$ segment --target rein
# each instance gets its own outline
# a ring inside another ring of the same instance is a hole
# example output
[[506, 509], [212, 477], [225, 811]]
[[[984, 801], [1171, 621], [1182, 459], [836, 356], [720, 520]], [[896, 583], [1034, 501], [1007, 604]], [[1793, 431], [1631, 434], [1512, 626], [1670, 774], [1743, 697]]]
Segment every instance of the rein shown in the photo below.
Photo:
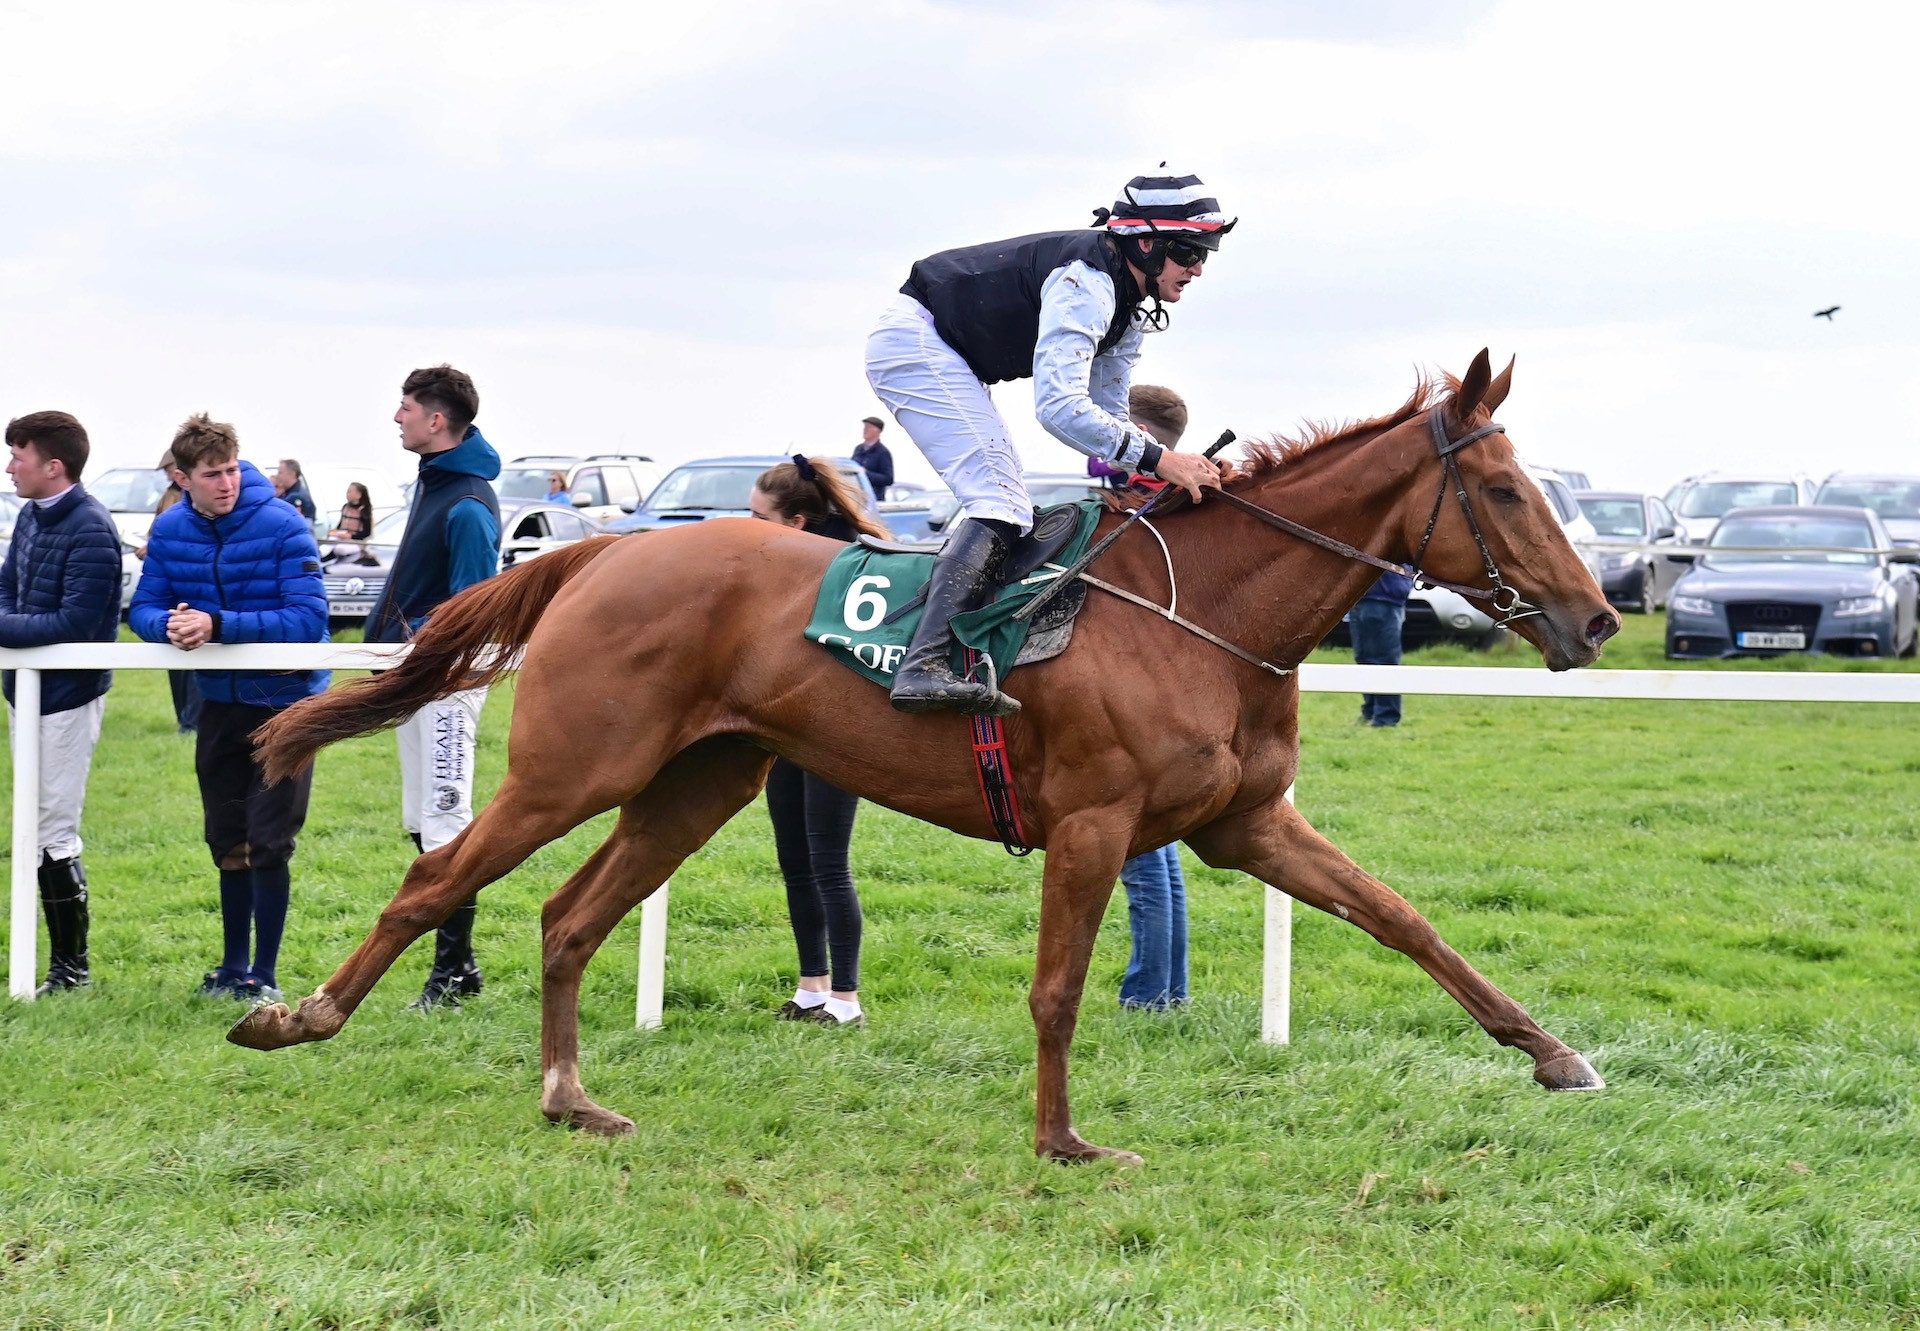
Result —
[[[1443, 465], [1441, 481], [1418, 549], [1410, 566], [1393, 563], [1288, 519], [1258, 504], [1220, 489], [1213, 496], [1285, 533], [1350, 559], [1385, 571], [1411, 576], [1424, 586], [1442, 588], [1471, 599], [1485, 602], [1498, 617], [1495, 624], [1504, 628], [1519, 619], [1542, 614], [1504, 580], [1474, 514], [1456, 456], [1460, 450], [1487, 436], [1506, 433], [1500, 423], [1490, 423], [1453, 440], [1447, 437], [1443, 411], [1437, 407], [1429, 412], [1429, 427], [1435, 453]], [[1432, 578], [1420, 571], [1450, 484], [1480, 552], [1490, 588], [1484, 589]], [[1283, 677], [1293, 674], [1293, 669], [1272, 663], [1177, 614], [1172, 604], [1166, 607], [1084, 572], [1078, 572], [1079, 579], [1094, 587], [1149, 610], [1214, 645], [1268, 673]], [[1076, 570], [1069, 570], [1059, 581], [1070, 581]], [[1083, 569], [1089, 558], [1076, 567]]]
[[[1425, 586], [1442, 588], [1471, 599], [1486, 602], [1499, 616], [1496, 622], [1504, 628], [1515, 620], [1540, 614], [1541, 610], [1526, 603], [1501, 575], [1472, 510], [1455, 454], [1465, 447], [1494, 433], [1504, 434], [1504, 426], [1492, 422], [1457, 439], [1447, 439], [1443, 414], [1437, 406], [1429, 412], [1429, 427], [1436, 454], [1443, 463], [1443, 475], [1421, 541], [1410, 567], [1392, 563], [1297, 523], [1241, 497], [1220, 489], [1214, 496], [1288, 534], [1348, 558], [1386, 571], [1409, 575]], [[1420, 571], [1449, 487], [1449, 480], [1479, 550], [1491, 588], [1484, 589], [1433, 578]]]

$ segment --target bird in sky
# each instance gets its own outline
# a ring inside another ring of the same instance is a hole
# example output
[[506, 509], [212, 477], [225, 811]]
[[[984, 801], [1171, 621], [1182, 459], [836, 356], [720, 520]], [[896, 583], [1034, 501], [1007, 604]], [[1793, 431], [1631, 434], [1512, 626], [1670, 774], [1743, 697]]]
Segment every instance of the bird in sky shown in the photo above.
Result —
[[1824, 318], [1831, 322], [1835, 313], [1842, 308], [1838, 304], [1815, 312], [1813, 317], [1817, 317]]

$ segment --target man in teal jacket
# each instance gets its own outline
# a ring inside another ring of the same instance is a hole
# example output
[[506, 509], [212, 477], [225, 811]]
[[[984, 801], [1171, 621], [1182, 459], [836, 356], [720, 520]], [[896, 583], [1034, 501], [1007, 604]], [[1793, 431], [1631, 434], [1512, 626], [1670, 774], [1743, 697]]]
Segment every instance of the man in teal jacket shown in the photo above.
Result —
[[[240, 457], [233, 426], [211, 421], [203, 412], [184, 423], [172, 442], [176, 479], [185, 498], [155, 519], [129, 618], [138, 636], [191, 651], [209, 643], [324, 642], [328, 636], [328, 607], [313, 530], [295, 509], [279, 501], [271, 480]], [[269, 787], [253, 757], [251, 733], [281, 710], [328, 687], [328, 671], [209, 670], [196, 674], [204, 702], [196, 738], [196, 769], [203, 805], [205, 839], [219, 872], [224, 947], [222, 961], [202, 979], [200, 994], [255, 1002], [279, 1000], [276, 965], [290, 898], [290, 863], [311, 794], [312, 770]]]
[[[418, 630], [440, 603], [498, 571], [500, 529], [498, 500], [490, 482], [500, 474], [500, 457], [473, 423], [479, 407], [478, 391], [465, 373], [444, 365], [413, 371], [402, 384], [402, 401], [394, 417], [403, 447], [421, 459], [407, 525], [387, 580], [367, 620], [368, 642], [403, 642]], [[472, 820], [472, 791], [478, 720], [486, 695], [485, 688], [464, 691], [428, 704], [396, 728], [401, 763], [403, 827], [424, 854], [451, 842]], [[457, 908], [437, 932], [434, 962], [416, 1008], [459, 1007], [461, 997], [479, 994], [483, 982], [471, 942], [477, 907], [472, 900]]]

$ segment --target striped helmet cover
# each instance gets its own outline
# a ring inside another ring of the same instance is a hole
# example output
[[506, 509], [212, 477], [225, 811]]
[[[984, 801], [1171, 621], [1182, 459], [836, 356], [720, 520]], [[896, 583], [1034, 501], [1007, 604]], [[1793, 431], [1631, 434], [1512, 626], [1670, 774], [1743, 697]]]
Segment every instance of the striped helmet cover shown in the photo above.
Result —
[[1231, 229], [1237, 219], [1229, 221], [1198, 176], [1168, 174], [1163, 163], [1158, 173], [1135, 176], [1120, 193], [1105, 224], [1108, 231], [1124, 235], [1142, 235], [1151, 233], [1222, 234]]

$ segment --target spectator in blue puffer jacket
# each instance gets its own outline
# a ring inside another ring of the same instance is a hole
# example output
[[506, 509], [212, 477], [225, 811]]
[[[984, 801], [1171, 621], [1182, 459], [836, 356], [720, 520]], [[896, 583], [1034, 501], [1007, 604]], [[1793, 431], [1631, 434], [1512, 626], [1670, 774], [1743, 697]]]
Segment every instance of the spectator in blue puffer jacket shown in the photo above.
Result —
[[[20, 648], [113, 640], [117, 632], [121, 589], [120, 542], [110, 513], [78, 483], [91, 449], [87, 434], [76, 418], [64, 412], [42, 410], [7, 423], [8, 473], [26, 506], [21, 510], [0, 574], [0, 647]], [[49, 934], [50, 966], [37, 996], [81, 987], [90, 983], [88, 883], [82, 866], [79, 828], [93, 753], [100, 737], [109, 671], [48, 671], [43, 674], [38, 722], [42, 761], [35, 848], [15, 848], [37, 860], [38, 885]], [[18, 734], [13, 672], [5, 672], [4, 683], [11, 734]]]
[[[155, 519], [129, 619], [139, 637], [189, 650], [214, 643], [326, 642], [328, 608], [313, 530], [295, 509], [279, 501], [272, 481], [240, 457], [234, 427], [211, 421], [204, 413], [188, 419], [172, 441], [176, 478], [186, 498]], [[279, 999], [275, 969], [290, 898], [290, 861], [308, 809], [312, 770], [268, 787], [252, 754], [251, 733], [283, 709], [328, 687], [328, 671], [199, 671], [202, 706], [196, 740], [196, 768], [203, 804], [205, 839], [219, 872], [224, 951], [221, 963], [203, 978], [200, 994], [255, 1002]]]

